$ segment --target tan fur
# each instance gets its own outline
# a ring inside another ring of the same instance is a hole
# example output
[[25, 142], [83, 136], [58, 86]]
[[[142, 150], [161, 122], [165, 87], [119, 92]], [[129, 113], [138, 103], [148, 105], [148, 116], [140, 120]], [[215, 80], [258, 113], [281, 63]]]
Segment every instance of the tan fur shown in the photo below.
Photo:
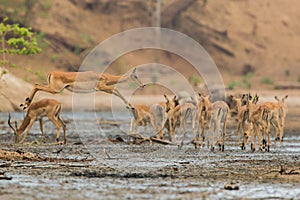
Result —
[[[207, 125], [209, 130], [210, 129], [212, 110], [212, 105], [210, 99], [212, 97], [208, 96], [204, 96], [199, 93], [198, 104], [198, 121], [199, 119], [198, 128], [198, 138], [195, 139], [198, 141], [200, 141], [200, 132], [201, 132], [202, 142], [204, 145], [205, 136], [205, 132]], [[201, 131], [200, 130], [201, 128]]]
[[130, 132], [134, 132], [137, 125], [138, 126], [147, 126], [150, 122], [150, 110], [149, 106], [145, 105], [134, 105], [136, 106], [132, 106], [130, 109], [134, 117], [134, 123], [133, 121], [132, 125], [130, 129]]
[[[279, 134], [280, 144], [282, 147], [283, 143], [283, 136], [286, 114], [287, 110], [285, 104], [284, 105], [284, 100], [288, 98], [288, 95], [287, 95], [280, 100], [276, 95], [275, 98], [278, 102], [277, 103], [273, 102], [268, 102], [261, 104], [263, 105], [269, 110], [270, 114], [269, 120], [270, 124], [274, 127], [275, 131], [274, 139], [274, 143], [276, 144], [276, 140], [278, 136], [278, 132]], [[271, 131], [269, 130], [268, 130], [269, 132]]]
[[[169, 126], [171, 126], [171, 129], [174, 134], [176, 128], [178, 124], [179, 126], [179, 131], [183, 130], [183, 135], [182, 140], [181, 142], [177, 141], [178, 142], [178, 146], [180, 149], [183, 145], [184, 140], [186, 135], [186, 124], [189, 117], [191, 119], [192, 127], [192, 131], [194, 135], [194, 139], [196, 136], [196, 127], [197, 109], [195, 105], [191, 103], [187, 103], [181, 104], [183, 105], [169, 106], [169, 105], [171, 101], [167, 99], [167, 107], [170, 109], [168, 113], [169, 117]], [[176, 95], [173, 99], [173, 105], [174, 105], [174, 101], [176, 100]], [[176, 141], [176, 136], [175, 139]]]
[[[43, 124], [42, 118], [46, 116], [47, 116], [52, 123], [56, 126], [57, 130], [56, 139], [56, 143], [59, 143], [60, 129], [62, 127], [63, 127], [64, 133], [64, 143], [66, 143], [66, 126], [60, 114], [61, 110], [61, 103], [53, 99], [42, 99], [42, 100], [35, 102], [31, 104], [23, 121], [19, 128], [16, 127], [15, 137], [15, 141], [17, 144], [19, 136], [25, 131], [23, 138], [20, 143], [23, 143], [25, 140], [27, 135], [36, 119], [39, 119], [40, 125], [40, 129], [42, 133], [42, 136], [44, 139]], [[10, 119], [9, 121], [9, 125], [13, 128], [10, 123]]]
[[115, 87], [117, 83], [125, 82], [129, 79], [133, 80], [139, 84], [142, 88], [144, 86], [136, 74], [136, 67], [130, 73], [122, 76], [117, 76], [90, 71], [84, 72], [69, 72], [53, 71], [48, 74], [48, 85], [43, 85], [35, 84], [28, 98], [26, 98], [25, 102], [26, 103], [19, 105], [25, 109], [30, 105], [33, 98], [38, 91], [42, 91], [54, 94], [62, 92], [62, 90], [66, 89], [72, 92], [81, 93], [89, 93], [98, 91], [102, 91], [107, 93], [116, 95], [122, 99], [126, 105], [129, 105], [128, 101], [127, 101]]
[[174, 118], [173, 115], [175, 106], [176, 96], [173, 97], [173, 99], [171, 99], [165, 95], [164, 96], [165, 100], [166, 98], [166, 102], [160, 102], [159, 104], [165, 108], [167, 115], [166, 124], [165, 122], [165, 127], [168, 131], [170, 141], [176, 141], [175, 133], [175, 129], [173, 127]]
[[235, 101], [237, 110], [237, 122], [238, 120], [237, 126], [236, 133], [237, 131], [238, 140], [238, 144], [240, 144], [240, 133], [241, 127], [242, 129], [243, 134], [246, 130], [246, 118], [244, 116], [246, 115], [247, 109], [246, 105], [243, 105], [242, 107], [242, 100], [238, 98], [236, 98], [232, 96], [233, 101]]
[[[212, 131], [212, 142], [211, 146], [213, 150], [215, 145], [214, 140], [214, 134], [217, 129], [218, 139], [218, 144], [220, 148], [220, 150], [224, 151], [224, 146], [226, 133], [226, 129], [229, 111], [229, 108], [226, 102], [222, 101], [217, 101], [212, 104], [212, 115], [211, 126], [213, 130]], [[223, 122], [222, 131], [221, 128], [221, 123]]]
[[243, 148], [244, 150], [250, 135], [252, 140], [251, 143], [251, 150], [254, 151], [255, 151], [256, 147], [256, 136], [258, 139], [259, 151], [262, 151], [262, 139], [261, 141], [262, 136], [262, 132], [264, 125], [262, 121], [262, 118], [264, 109], [264, 105], [255, 105], [250, 101], [249, 100], [247, 107], [249, 113], [247, 117], [248, 117], [249, 123], [248, 127], [246, 132], [244, 132], [243, 143]]

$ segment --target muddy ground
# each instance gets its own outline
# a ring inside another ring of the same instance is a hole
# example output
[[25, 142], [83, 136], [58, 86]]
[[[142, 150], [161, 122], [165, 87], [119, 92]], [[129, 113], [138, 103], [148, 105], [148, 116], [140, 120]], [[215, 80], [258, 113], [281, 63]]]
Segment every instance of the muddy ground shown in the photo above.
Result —
[[[187, 144], [180, 150], [174, 145], [167, 145], [145, 142], [141, 144], [131, 144], [130, 139], [123, 131], [128, 129], [128, 122], [122, 113], [118, 115], [118, 123], [113, 122], [111, 114], [103, 112], [99, 113], [85, 112], [79, 113], [62, 113], [67, 122], [68, 132], [66, 145], [54, 145], [55, 137], [55, 130], [50, 122], [45, 123], [45, 129], [47, 133], [46, 144], [40, 143], [41, 138], [38, 123], [34, 125], [26, 140], [26, 144], [18, 145], [13, 144], [13, 134], [6, 124], [7, 113], [0, 114], [1, 122], [1, 131], [0, 172], [4, 173], [0, 178], [0, 199], [207, 199], [300, 199], [300, 137], [297, 119], [300, 112], [291, 109], [288, 115], [283, 147], [272, 145], [270, 152], [251, 152], [248, 145], [246, 151], [241, 151], [237, 143], [237, 136], [232, 132], [234, 123], [229, 126], [224, 152], [212, 151], [206, 147], [195, 150], [191, 144]], [[23, 117], [23, 113], [11, 113], [17, 121]], [[233, 190], [224, 189], [229, 185]], [[148, 127], [147, 132], [152, 131]], [[191, 135], [187, 140], [191, 139]]]

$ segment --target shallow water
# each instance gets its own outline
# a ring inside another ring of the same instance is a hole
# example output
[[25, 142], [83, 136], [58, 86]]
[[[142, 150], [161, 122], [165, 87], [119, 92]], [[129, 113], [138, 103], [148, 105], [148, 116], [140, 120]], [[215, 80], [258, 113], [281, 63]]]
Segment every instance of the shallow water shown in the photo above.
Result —
[[[50, 145], [55, 139], [55, 129], [50, 122], [45, 122], [45, 128], [47, 144], [33, 145], [28, 144], [35, 139], [40, 140], [40, 134], [38, 122], [33, 125], [24, 145], [13, 145], [13, 135], [6, 123], [7, 113], [0, 113], [0, 118], [3, 122], [0, 129], [1, 145], [2, 149], [13, 151], [19, 149], [36, 153], [45, 157], [83, 160], [87, 158], [96, 158], [96, 160], [88, 162], [65, 162], [61, 161], [45, 162], [15, 161], [8, 167], [0, 168], [7, 176], [11, 176], [13, 180], [0, 180], [0, 199], [100, 199], [238, 199], [300, 199], [300, 174], [279, 174], [280, 166], [284, 166], [287, 172], [300, 172], [300, 134], [285, 133], [284, 148], [273, 144], [269, 152], [251, 152], [248, 145], [246, 151], [241, 151], [237, 143], [237, 137], [228, 131], [224, 152], [212, 151], [206, 147], [195, 150], [191, 144], [187, 144], [180, 150], [174, 145], [151, 144], [147, 142], [140, 145], [108, 142], [105, 138], [110, 137], [114, 138], [118, 135], [127, 139], [126, 133], [129, 129], [129, 123], [126, 113], [118, 113], [119, 124], [101, 123], [101, 120], [112, 120], [113, 116], [109, 113], [104, 112], [98, 113], [84, 112], [77, 113], [63, 113], [63, 117], [67, 122], [67, 145]], [[225, 190], [224, 185], [232, 182], [239, 187], [239, 190]], [[23, 118], [24, 113], [11, 113], [14, 119], [19, 120]], [[186, 143], [194, 136], [189, 131]], [[147, 132], [142, 135], [151, 135], [151, 128], [147, 128]], [[2, 163], [8, 162], [2, 159]], [[83, 145], [78, 142], [82, 141]]]

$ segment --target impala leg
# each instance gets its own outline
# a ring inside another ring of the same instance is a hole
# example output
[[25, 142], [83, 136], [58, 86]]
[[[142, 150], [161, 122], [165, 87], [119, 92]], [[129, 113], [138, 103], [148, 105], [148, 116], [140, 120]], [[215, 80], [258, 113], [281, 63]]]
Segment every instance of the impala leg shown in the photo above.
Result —
[[[186, 133], [186, 123], [184, 122], [182, 122], [183, 134], [182, 140], [180, 144], [179, 149], [181, 149], [183, 145], [185, 139]], [[181, 125], [180, 126], [181, 128]]]
[[66, 144], [66, 125], [64, 121], [60, 115], [58, 115], [58, 120], [63, 127], [64, 135], [64, 144]]
[[35, 118], [31, 118], [29, 124], [23, 137], [21, 141], [19, 142], [22, 143], [25, 141], [25, 140], [33, 124], [35, 120]]
[[279, 134], [280, 145], [282, 148], [283, 144], [283, 128], [281, 124], [279, 123], [278, 122], [279, 126], [279, 132], [280, 136]]
[[196, 137], [196, 126], [195, 128], [196, 124], [195, 126], [196, 120], [196, 115], [192, 116], [192, 129], [194, 137], [195, 139]]
[[241, 123], [242, 122], [238, 121], [237, 131], [238, 143], [239, 145], [240, 143], [240, 129]]
[[223, 126], [223, 130], [222, 141], [222, 151], [224, 151], [225, 139], [227, 132], [226, 134], [227, 122], [228, 113], [227, 111], [225, 118]]
[[[135, 131], [137, 125], [139, 124], [140, 120], [138, 119], [136, 120], [134, 120], [133, 124], [132, 122], [131, 132], [129, 133], [133, 134]], [[139, 133], [139, 130], [136, 131]]]
[[275, 120], [274, 117], [271, 121], [271, 123], [275, 130], [274, 140], [274, 144], [276, 145], [276, 141], [278, 136], [279, 128], [279, 127], [277, 119], [279, 117], [275, 117]]
[[22, 108], [25, 109], [31, 104], [32, 100], [37, 92], [40, 91], [42, 91], [54, 94], [61, 92], [64, 89], [62, 88], [54, 88], [48, 84], [49, 85], [43, 85], [35, 84], [32, 90], [31, 91], [30, 96], [25, 99], [25, 103], [24, 104], [20, 104], [20, 107], [24, 107]]
[[42, 140], [41, 140], [44, 144], [46, 141], [46, 140], [43, 128], [43, 118], [42, 117], [39, 119], [40, 129], [42, 133]]
[[211, 149], [213, 152], [214, 148], [214, 136], [216, 129], [216, 122], [215, 121], [211, 122], [214, 124], [212, 125], [213, 129], [211, 135]]
[[220, 142], [221, 132], [220, 123], [220, 119], [214, 119], [216, 120], [216, 124], [214, 125], [216, 125], [217, 133], [217, 144], [220, 148]]
[[199, 138], [200, 138], [200, 132], [201, 128], [200, 123], [201, 125], [200, 119], [201, 118], [199, 118], [197, 126], [197, 134], [195, 138], [194, 136], [194, 141], [198, 140], [196, 139]]
[[261, 153], [262, 149], [262, 142], [261, 144], [262, 140], [261, 142], [262, 133], [260, 125], [258, 128], [258, 133], [257, 131], [258, 136], [258, 140], [259, 150]]
[[204, 146], [205, 137], [205, 135], [206, 125], [207, 125], [205, 121], [204, 122], [204, 118], [202, 122], [201, 121], [202, 126], [201, 135], [201, 139], [199, 140], [202, 140]]
[[267, 149], [269, 153], [270, 143], [271, 145], [271, 141], [270, 134], [271, 136], [270, 130], [271, 126], [270, 128], [271, 124], [270, 126], [270, 120], [268, 120], [267, 123], [267, 134], [268, 140]]
[[253, 127], [254, 129], [252, 135], [253, 133], [252, 142], [252, 152], [255, 152], [256, 148], [256, 139], [257, 135], [256, 126], [254, 123]]
[[48, 116], [49, 120], [55, 125], [57, 129], [56, 140], [56, 144], [60, 143], [59, 142], [60, 132], [61, 125], [62, 126], [55, 117], [54, 115], [50, 115], [52, 116]]

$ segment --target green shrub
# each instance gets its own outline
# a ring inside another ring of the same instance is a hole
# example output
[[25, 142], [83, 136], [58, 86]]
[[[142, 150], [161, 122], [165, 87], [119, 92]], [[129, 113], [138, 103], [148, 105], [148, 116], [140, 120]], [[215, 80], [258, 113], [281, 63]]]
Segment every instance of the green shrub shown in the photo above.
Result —
[[193, 75], [189, 77], [189, 81], [193, 86], [197, 86], [201, 81], [200, 77], [195, 75]]
[[247, 89], [251, 88], [251, 84], [250, 80], [253, 76], [253, 73], [251, 72], [247, 73], [243, 78], [242, 83], [243, 87]]
[[267, 77], [263, 77], [262, 76], [261, 81], [262, 84], [271, 85], [273, 84], [273, 80], [271, 78]]
[[227, 85], [227, 89], [231, 90], [235, 88], [236, 86], [240, 86], [241, 85], [240, 82], [236, 81], [230, 81]]
[[57, 60], [57, 56], [55, 55], [51, 55], [51, 61], [54, 62]]

